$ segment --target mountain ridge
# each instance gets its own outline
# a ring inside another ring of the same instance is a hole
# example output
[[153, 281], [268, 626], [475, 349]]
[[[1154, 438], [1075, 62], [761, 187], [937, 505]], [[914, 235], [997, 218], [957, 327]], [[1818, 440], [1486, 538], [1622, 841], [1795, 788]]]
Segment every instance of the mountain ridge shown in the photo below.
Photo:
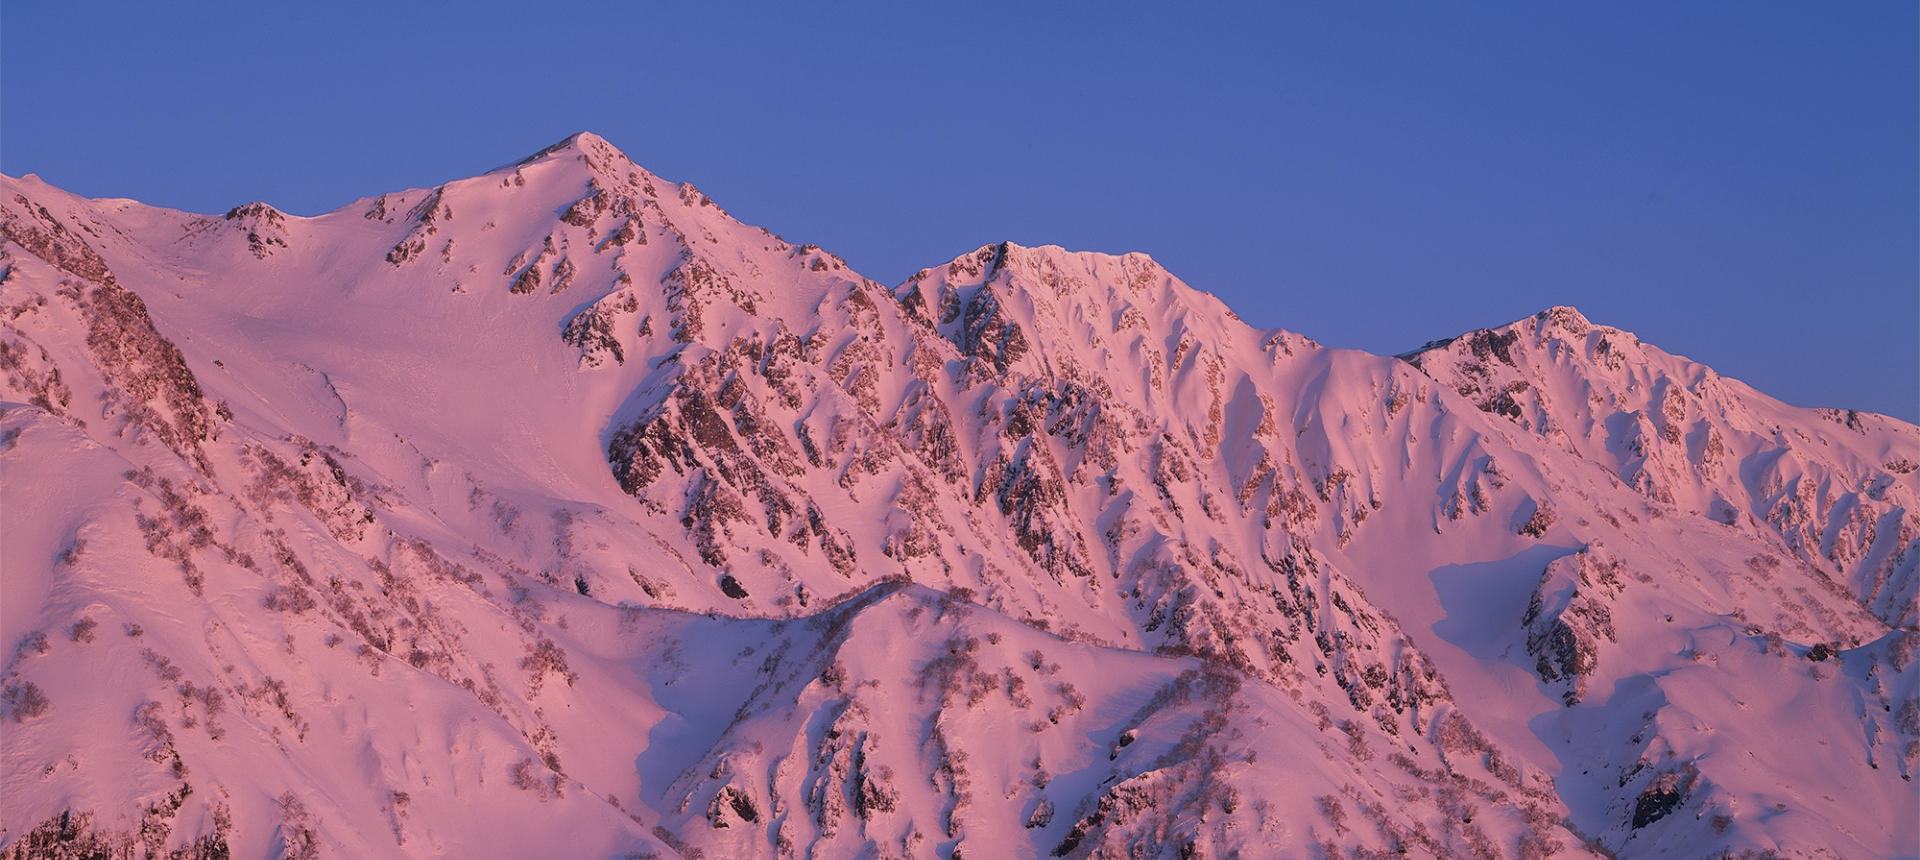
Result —
[[[1577, 311], [1459, 337], [1398, 359], [1328, 348], [1283, 330], [1254, 330], [1147, 258], [991, 244], [887, 289], [828, 253], [740, 223], [691, 186], [658, 180], [595, 135], [581, 133], [510, 167], [301, 219], [255, 204], [213, 217], [75, 198], [11, 178], [1, 205], [8, 494], [55, 485], [34, 463], [70, 464], [86, 503], [7, 512], [10, 601], [0, 636], [22, 643], [5, 672], [10, 729], [4, 853], [122, 838], [133, 849], [390, 856], [574, 844], [585, 853], [1164, 856], [1391, 852], [1487, 856], [1777, 850], [1899, 857], [1920, 728], [1912, 654], [1914, 475], [1893, 468], [1914, 427], [1792, 409], [1632, 341], [1572, 347]], [[1777, 750], [1752, 760], [1766, 726], [1802, 727], [1841, 745], [1847, 768]], [[1706, 393], [1676, 418], [1662, 409], [1682, 376]], [[109, 691], [84, 681], [96, 661], [141, 681]], [[1846, 779], [1853, 807], [1794, 788]], [[1705, 467], [1712, 437], [1751, 470]], [[236, 768], [238, 738], [279, 768]], [[155, 766], [136, 780], [89, 775], [140, 760]], [[67, 728], [77, 708], [127, 730]], [[1743, 518], [1687, 505], [1711, 492]], [[357, 827], [386, 820], [391, 845]]]

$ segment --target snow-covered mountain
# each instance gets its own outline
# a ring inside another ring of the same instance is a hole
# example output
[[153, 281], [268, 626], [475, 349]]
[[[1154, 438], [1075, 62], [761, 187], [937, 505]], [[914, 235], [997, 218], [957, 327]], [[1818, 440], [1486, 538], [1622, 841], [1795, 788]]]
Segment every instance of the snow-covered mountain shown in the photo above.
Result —
[[1563, 307], [1395, 358], [1324, 348], [1293, 332], [1254, 329], [1147, 258], [993, 244], [886, 288], [829, 253], [737, 222], [693, 186], [663, 181], [584, 133], [506, 169], [300, 219], [255, 202], [214, 218], [68, 194], [28, 176], [0, 188], [0, 469], [0, 642], [15, 643], [0, 680], [0, 856], [1304, 857], [1792, 856], [1915, 857], [1920, 671], [1914, 664], [1920, 429], [1879, 415], [1795, 409]]

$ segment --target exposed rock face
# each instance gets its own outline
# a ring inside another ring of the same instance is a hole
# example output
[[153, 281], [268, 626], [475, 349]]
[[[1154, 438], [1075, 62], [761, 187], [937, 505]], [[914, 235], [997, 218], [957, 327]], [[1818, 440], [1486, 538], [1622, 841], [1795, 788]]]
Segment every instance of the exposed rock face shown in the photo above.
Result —
[[1596, 543], [1549, 564], [1531, 598], [1522, 625], [1526, 631], [1527, 651], [1536, 657], [1535, 671], [1544, 683], [1562, 686], [1562, 698], [1567, 706], [1577, 705], [1586, 694], [1588, 680], [1598, 667], [1601, 644], [1618, 642], [1610, 606], [1626, 587], [1624, 566]]
[[[21, 314], [45, 312], [49, 300], [61, 302], [85, 322], [85, 344], [91, 353], [91, 365], [105, 381], [103, 420], [122, 416], [124, 424], [139, 426], [156, 435], [163, 444], [204, 471], [211, 468], [200, 446], [216, 437], [213, 411], [179, 349], [155, 330], [142, 297], [118, 285], [103, 258], [76, 232], [69, 230], [44, 208], [16, 193], [11, 205], [0, 205], [0, 234], [47, 264], [81, 281], [64, 280], [51, 294], [38, 293], [11, 312], [16, 322]], [[17, 375], [15, 385], [31, 392], [30, 399], [50, 411], [65, 412], [71, 398], [61, 381], [61, 370], [46, 349], [27, 347], [34, 341], [16, 325], [6, 322], [7, 344], [0, 348], [0, 366]], [[8, 279], [12, 280], [15, 257], [7, 253]]]
[[1637, 830], [1647, 826], [1673, 812], [1684, 804], [1688, 796], [1697, 785], [1699, 778], [1698, 772], [1690, 767], [1681, 770], [1662, 772], [1652, 779], [1636, 800], [1631, 827]]
[[[278, 249], [288, 248], [285, 225], [286, 221], [285, 215], [265, 203], [256, 202], [234, 208], [226, 213], [223, 220], [227, 221], [235, 233], [244, 233], [247, 249], [256, 259], [266, 259]], [[402, 250], [397, 247], [389, 256], [389, 262], [401, 262], [394, 257]], [[417, 253], [419, 249], [414, 247], [413, 253]], [[432, 220], [429, 213], [427, 220]]]
[[44, 206], [33, 202], [24, 195], [16, 193], [0, 205], [0, 233], [16, 246], [63, 272], [85, 281], [104, 284], [113, 280], [106, 261], [82, 238]]
[[[886, 289], [827, 252], [738, 223], [694, 187], [655, 178], [598, 137], [579, 135], [504, 170], [303, 220], [254, 203], [215, 219], [74, 197], [29, 179], [8, 181], [0, 208], [0, 447], [7, 589], [0, 640], [17, 644], [0, 677], [3, 856], [104, 852], [137, 856], [547, 856], [558, 843], [592, 857], [1254, 857], [1308, 845], [1323, 856], [1700, 856], [1768, 847], [1862, 857], [1897, 855], [1920, 747], [1920, 670], [1913, 659], [1915, 429], [1875, 416], [1795, 410], [1563, 309], [1390, 360], [1251, 327], [1147, 258], [990, 244]], [[1807, 762], [1758, 741], [1785, 724], [1818, 733], [1832, 748]], [[1779, 792], [1838, 773], [1862, 786], [1846, 806]], [[1752, 812], [1750, 798], [1778, 795], [1797, 813]]]
[[601, 367], [609, 356], [618, 364], [625, 364], [625, 354], [620, 329], [623, 316], [631, 316], [638, 308], [637, 298], [630, 290], [623, 290], [596, 301], [589, 309], [582, 311], [567, 323], [562, 340], [581, 349], [581, 367], [586, 368]]
[[1435, 343], [1404, 358], [1490, 414], [1499, 415], [1548, 442], [1606, 466], [1628, 485], [1664, 506], [1745, 529], [1763, 529], [1795, 558], [1848, 587], [1862, 604], [1894, 626], [1914, 626], [1920, 567], [1920, 504], [1901, 476], [1919, 442], [1911, 427], [1883, 416], [1842, 410], [1791, 410], [1754, 397], [1751, 389], [1710, 369], [1643, 344], [1630, 333], [1591, 323], [1572, 308], [1557, 307], [1525, 320]]

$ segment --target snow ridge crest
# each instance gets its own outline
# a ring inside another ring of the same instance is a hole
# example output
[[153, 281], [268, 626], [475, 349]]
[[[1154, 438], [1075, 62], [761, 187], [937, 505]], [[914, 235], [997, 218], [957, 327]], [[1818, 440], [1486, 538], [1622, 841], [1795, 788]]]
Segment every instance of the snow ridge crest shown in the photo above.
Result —
[[[73, 197], [33, 182], [5, 180], [0, 227], [0, 482], [50, 503], [0, 505], [0, 641], [17, 645], [0, 676], [0, 856], [546, 856], [560, 843], [594, 856], [1266, 856], [1280, 843], [1340, 856], [1903, 855], [1920, 746], [1920, 662], [1914, 659], [1916, 428], [1873, 415], [1795, 409], [1565, 308], [1432, 344], [1400, 361], [1252, 328], [1142, 254], [1109, 255], [997, 242], [885, 288], [829, 252], [736, 221], [695, 188], [653, 177], [600, 137], [581, 132], [501, 170], [297, 220], [257, 203], [214, 218]], [[1823, 740], [1817, 753], [1776, 741], [1788, 732]]]

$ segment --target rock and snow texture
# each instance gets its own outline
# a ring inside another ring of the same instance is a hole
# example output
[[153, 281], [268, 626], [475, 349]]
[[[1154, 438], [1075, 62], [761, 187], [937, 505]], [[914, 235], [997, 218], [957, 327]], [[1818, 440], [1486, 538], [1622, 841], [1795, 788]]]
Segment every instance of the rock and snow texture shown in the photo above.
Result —
[[214, 218], [69, 195], [32, 178], [0, 180], [0, 464], [5, 602], [0, 604], [0, 856], [1181, 857], [1914, 856], [1920, 712], [1915, 620], [1920, 434], [1884, 416], [1794, 409], [1563, 308], [1389, 359], [1252, 328], [1148, 259], [993, 244], [886, 288], [829, 253], [738, 223], [694, 187], [657, 178], [585, 133], [476, 179], [374, 197], [312, 219], [251, 203]]
[[1802, 410], [1785, 406], [1701, 365], [1645, 345], [1630, 333], [1590, 323], [1574, 308], [1556, 307], [1527, 320], [1437, 343], [1406, 358], [1488, 413], [1500, 415], [1547, 443], [1607, 467], [1619, 480], [1661, 504], [1778, 540], [1776, 552], [1810, 568], [1816, 576], [1836, 581], [1890, 625], [1910, 628], [1915, 625], [1920, 551], [1912, 547], [1920, 526], [1913, 481], [1902, 479], [1916, 470], [1913, 427], [1883, 416], [1847, 410]]

